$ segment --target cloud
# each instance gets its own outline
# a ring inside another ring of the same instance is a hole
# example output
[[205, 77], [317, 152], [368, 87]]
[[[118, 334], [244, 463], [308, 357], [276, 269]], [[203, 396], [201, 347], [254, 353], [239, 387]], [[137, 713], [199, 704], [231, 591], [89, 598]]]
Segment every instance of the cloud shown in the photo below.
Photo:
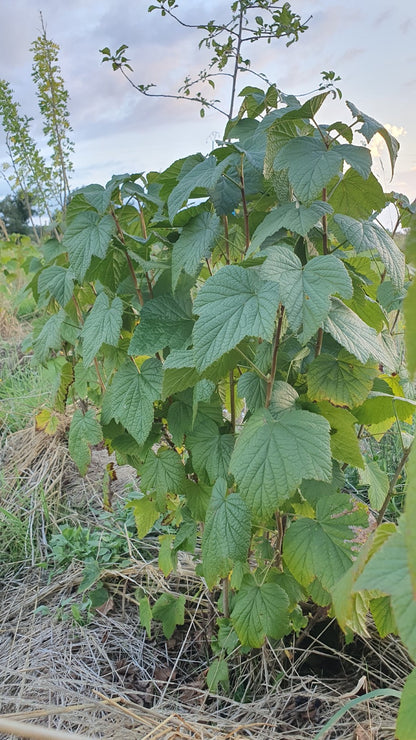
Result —
[[[134, 70], [132, 77], [136, 83], [156, 82], [161, 93], [176, 91], [188, 72], [193, 75], [206, 66], [210, 56], [209, 51], [196, 51], [201, 32], [182, 27], [156, 11], [147, 14], [148, 0], [134, 0], [121, 6], [119, 0], [42, 0], [41, 4], [49, 37], [59, 44], [61, 68], [70, 97], [71, 122], [74, 130], [76, 178], [82, 185], [94, 180], [105, 182], [113, 172], [167, 167], [175, 158], [197, 150], [208, 151], [211, 131], [223, 131], [225, 119], [211, 111], [200, 120], [198, 105], [161, 98], [145, 98], [133, 89], [120, 73], [113, 72], [110, 64], [102, 64], [98, 49], [108, 45], [112, 50], [124, 43], [130, 45], [127, 54]], [[414, 66], [410, 59], [413, 53], [409, 35], [403, 40], [411, 22], [403, 3], [398, 4], [390, 20], [391, 0], [350, 0], [348, 4], [335, 0], [296, 0], [293, 9], [305, 19], [312, 14], [309, 30], [287, 49], [284, 40], [273, 42], [270, 46], [248, 45], [245, 52], [253, 59], [253, 69], [264, 72], [286, 92], [300, 94], [316, 89], [323, 69], [333, 69], [342, 76], [341, 86], [345, 97], [379, 120], [389, 120], [393, 109], [395, 120], [403, 122], [397, 129], [403, 144], [399, 159], [406, 156], [412, 164], [416, 153], [400, 128], [414, 129], [415, 101], [407, 86], [414, 85]], [[0, 75], [10, 81], [25, 112], [36, 117], [35, 134], [42, 135], [32, 82], [30, 44], [40, 31], [38, 5], [31, 0], [5, 1], [0, 28]], [[220, 19], [227, 15], [232, 0], [180, 0], [178, 11], [190, 23], [200, 24], [211, 18]], [[328, 105], [328, 117], [345, 116], [344, 102], [331, 101]], [[240, 86], [260, 83], [248, 74], [241, 77]], [[218, 88], [219, 95], [227, 101], [228, 89], [225, 81]], [[383, 142], [375, 140], [376, 151], [382, 151]], [[377, 29], [372, 21], [378, 19]]]
[[[369, 146], [371, 154], [373, 159], [380, 158], [384, 157], [386, 150], [386, 144], [384, 138], [377, 132], [371, 141]], [[403, 126], [398, 126], [393, 124], [385, 123], [384, 126], [389, 133], [397, 139], [406, 135], [407, 133]]]

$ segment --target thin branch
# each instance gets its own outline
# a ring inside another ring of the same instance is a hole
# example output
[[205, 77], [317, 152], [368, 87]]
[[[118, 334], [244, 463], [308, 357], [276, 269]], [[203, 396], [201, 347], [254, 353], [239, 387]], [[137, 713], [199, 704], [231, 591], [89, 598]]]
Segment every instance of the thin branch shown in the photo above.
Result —
[[103, 382], [101, 374], [99, 368], [98, 361], [96, 357], [94, 357], [94, 364], [97, 376], [101, 390], [104, 393], [106, 389], [104, 382]]
[[138, 284], [137, 278], [132, 261], [129, 255], [125, 245], [125, 241], [124, 234], [122, 230], [118, 220], [115, 212], [113, 208], [111, 208], [111, 215], [115, 222], [118, 236], [120, 241], [124, 247], [124, 252], [128, 265], [129, 269], [135, 288], [136, 293], [141, 306], [145, 305], [142, 292]]
[[386, 497], [377, 517], [377, 527], [382, 523], [385, 513], [392, 498], [394, 494], [396, 485], [398, 481], [400, 475], [406, 463], [410, 453], [412, 446], [412, 445], [405, 449], [397, 467], [394, 475], [390, 482], [389, 488]]
[[317, 334], [317, 339], [315, 347], [315, 358], [319, 356], [321, 352], [322, 348], [323, 338], [323, 329], [320, 327]]
[[253, 369], [264, 381], [268, 382], [268, 376], [267, 376], [249, 359], [239, 347], [236, 347], [236, 350], [241, 354], [244, 359]]
[[[138, 201], [139, 214], [140, 218], [142, 234], [143, 238], [147, 241], [147, 229], [145, 220], [142, 206], [140, 202]], [[148, 287], [150, 297], [153, 298], [153, 288], [152, 281], [147, 271], [145, 271], [145, 276]]]
[[[323, 254], [326, 255], [328, 254], [328, 233], [327, 216], [325, 213], [322, 217], [323, 239]], [[322, 194], [322, 198], [323, 202], [327, 202], [327, 189], [323, 187]]]
[[234, 70], [232, 77], [232, 86], [230, 100], [230, 106], [228, 115], [228, 119], [231, 120], [233, 112], [236, 89], [236, 85], [238, 74], [240, 58], [240, 52], [242, 41], [243, 19], [243, 9], [240, 1], [239, 14], [239, 18], [237, 40], [235, 55], [235, 59]]
[[229, 237], [228, 218], [225, 214], [223, 217], [224, 230], [226, 263], [230, 265], [230, 250]]
[[223, 611], [225, 619], [230, 617], [229, 594], [229, 580], [227, 576], [226, 578], [224, 578], [222, 582], [223, 586]]
[[265, 403], [265, 408], [269, 407], [271, 399], [274, 382], [277, 366], [277, 357], [280, 344], [283, 320], [285, 308], [280, 303], [278, 311], [278, 321], [273, 341], [272, 361], [270, 375], [267, 382], [266, 398]]
[[235, 386], [234, 373], [232, 369], [229, 372], [229, 377], [230, 399], [230, 409], [231, 423], [232, 433], [235, 434], [236, 422], [236, 418], [235, 395]]
[[131, 86], [146, 97], [152, 97], [179, 100], [186, 100], [192, 102], [197, 102], [202, 105], [213, 109], [228, 118], [227, 112], [218, 107], [214, 103], [197, 96], [190, 96], [174, 94], [160, 93], [151, 93], [144, 87], [136, 84], [125, 71], [121, 65], [119, 69]]
[[242, 160], [240, 178], [241, 183], [240, 186], [241, 193], [244, 218], [245, 240], [245, 246], [244, 255], [246, 255], [250, 245], [250, 236], [249, 221], [249, 217], [246, 198], [245, 191], [244, 175], [243, 166], [243, 154], [242, 156]]

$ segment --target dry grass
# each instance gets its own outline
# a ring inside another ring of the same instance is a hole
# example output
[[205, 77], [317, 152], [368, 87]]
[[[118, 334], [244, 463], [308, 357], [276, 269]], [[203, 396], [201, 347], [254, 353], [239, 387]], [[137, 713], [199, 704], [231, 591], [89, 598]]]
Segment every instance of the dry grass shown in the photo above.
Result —
[[[80, 570], [71, 570], [48, 584], [44, 573], [27, 568], [5, 577], [2, 586], [2, 618], [0, 624], [0, 698], [2, 718], [36, 722], [45, 726], [100, 738], [138, 738], [142, 739], [171, 738], [282, 738], [304, 740], [314, 737], [322, 723], [355, 694], [380, 685], [400, 688], [411, 665], [398, 641], [373, 639], [364, 646], [360, 658], [343, 657], [346, 675], [327, 679], [303, 674], [303, 665], [310, 662], [312, 654], [326, 656], [328, 652], [324, 634], [317, 636], [308, 648], [277, 649], [268, 644], [262, 651], [244, 657], [235, 655], [231, 660], [232, 687], [236, 694], [244, 683], [246, 693], [245, 702], [209, 694], [203, 685], [209, 657], [203, 637], [211, 608], [208, 593], [196, 600], [191, 596], [198, 586], [197, 578], [186, 568], [162, 587], [191, 594], [186, 623], [169, 642], [156, 632], [150, 642], [139, 626], [137, 608], [133, 594], [137, 586], [160, 589], [162, 582], [154, 564], [136, 563], [128, 570], [107, 572], [103, 579], [110, 585], [114, 607], [106, 614], [96, 613], [90, 625], [86, 627], [57, 619], [62, 601], [73, 596], [81, 577]], [[367, 728], [368, 738], [382, 740], [394, 737], [394, 717], [398, 702], [384, 698], [369, 706], [364, 703], [340, 721], [332, 738], [353, 738], [357, 727]], [[274, 682], [282, 670], [286, 674], [278, 686]], [[39, 606], [48, 607], [44, 614]]]
[[[262, 650], [245, 655], [237, 652], [230, 656], [230, 696], [210, 695], [204, 681], [211, 658], [210, 640], [217, 616], [216, 607], [189, 559], [182, 558], [178, 572], [167, 580], [160, 573], [148, 542], [146, 560], [134, 542], [130, 542], [131, 566], [103, 572], [102, 580], [112, 596], [104, 610], [94, 611], [87, 627], [68, 619], [70, 604], [81, 600], [77, 592], [82, 570], [74, 565], [64, 573], [51, 575], [35, 565], [47, 550], [46, 528], [56, 528], [65, 512], [76, 522], [93, 522], [102, 501], [99, 486], [105, 453], [98, 451], [87, 477], [81, 480], [67, 454], [64, 425], [54, 438], [32, 428], [10, 435], [3, 451], [3, 478], [8, 491], [7, 509], [17, 516], [22, 500], [26, 501], [25, 521], [30, 522], [28, 554], [23, 563], [4, 565], [0, 579], [0, 738], [11, 737], [12, 725], [5, 732], [1, 721], [26, 723], [29, 734], [34, 727], [77, 734], [82, 737], [128, 740], [175, 740], [183, 738], [237, 740], [245, 738], [295, 740], [313, 740], [323, 723], [353, 696], [380, 687], [401, 688], [412, 667], [404, 649], [396, 639], [356, 640], [350, 648], [343, 649], [332, 624], [324, 621], [305, 641], [289, 640], [283, 646], [267, 643]], [[370, 704], [362, 703], [339, 721], [326, 740], [393, 740], [397, 701], [383, 696]], [[166, 590], [187, 595], [185, 626], [178, 628], [170, 640], [165, 639], [156, 624], [150, 640], [140, 626], [135, 591], [139, 587], [152, 596]], [[114, 494], [122, 499], [125, 482], [134, 479], [134, 470], [121, 470]]]

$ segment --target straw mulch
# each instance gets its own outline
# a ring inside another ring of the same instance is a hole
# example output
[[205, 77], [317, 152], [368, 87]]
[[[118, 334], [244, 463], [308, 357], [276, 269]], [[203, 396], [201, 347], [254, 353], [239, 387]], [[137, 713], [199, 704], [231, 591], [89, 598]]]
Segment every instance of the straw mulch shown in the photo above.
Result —
[[[326, 720], [354, 696], [379, 687], [401, 688], [412, 664], [397, 639], [358, 641], [344, 651], [333, 624], [326, 620], [303, 639], [289, 638], [284, 646], [267, 643], [262, 650], [243, 655], [239, 651], [229, 657], [230, 691], [228, 696], [210, 694], [206, 688], [206, 674], [212, 658], [210, 643], [217, 615], [215, 603], [194, 570], [194, 563], [183, 557], [176, 574], [166, 580], [159, 571], [149, 543], [145, 558], [132, 542], [130, 567], [105, 571], [102, 578], [112, 597], [102, 609], [93, 611], [89, 624], [83, 626], [68, 617], [71, 604], [80, 600], [77, 589], [82, 577], [81, 566], [72, 565], [65, 573], [51, 575], [34, 564], [47, 552], [46, 525], [59, 521], [62, 505], [88, 517], [101, 503], [96, 481], [103, 454], [100, 450], [85, 481], [80, 479], [67, 455], [63, 432], [51, 438], [32, 429], [11, 436], [2, 457], [10, 509], [16, 512], [24, 490], [30, 491], [28, 516], [31, 521], [31, 548], [24, 563], [5, 565], [0, 571], [0, 738], [23, 737], [65, 738], [64, 733], [75, 733], [75, 737], [127, 740], [177, 740], [188, 738], [199, 740], [241, 740], [248, 738], [294, 740], [312, 740]], [[326, 740], [392, 740], [398, 700], [383, 697], [369, 704], [364, 702], [343, 717]], [[154, 597], [165, 591], [187, 595], [185, 624], [167, 641], [156, 623], [150, 640], [139, 624], [136, 588]], [[135, 472], [123, 470], [115, 496], [122, 496], [123, 484]], [[48, 503], [49, 521], [44, 521], [45, 497]]]

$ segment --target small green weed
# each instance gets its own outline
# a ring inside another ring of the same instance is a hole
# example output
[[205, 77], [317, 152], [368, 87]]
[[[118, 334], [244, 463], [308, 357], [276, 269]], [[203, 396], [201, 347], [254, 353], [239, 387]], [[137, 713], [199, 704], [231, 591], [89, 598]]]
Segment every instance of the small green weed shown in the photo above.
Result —
[[67, 526], [62, 528], [59, 533], [52, 535], [50, 541], [51, 553], [54, 563], [54, 567], [60, 570], [65, 568], [75, 561], [87, 564], [95, 561], [100, 568], [105, 568], [115, 564], [122, 566], [131, 562], [128, 558], [129, 552], [126, 537], [118, 532], [112, 532], [99, 528], [90, 529], [83, 526]]

